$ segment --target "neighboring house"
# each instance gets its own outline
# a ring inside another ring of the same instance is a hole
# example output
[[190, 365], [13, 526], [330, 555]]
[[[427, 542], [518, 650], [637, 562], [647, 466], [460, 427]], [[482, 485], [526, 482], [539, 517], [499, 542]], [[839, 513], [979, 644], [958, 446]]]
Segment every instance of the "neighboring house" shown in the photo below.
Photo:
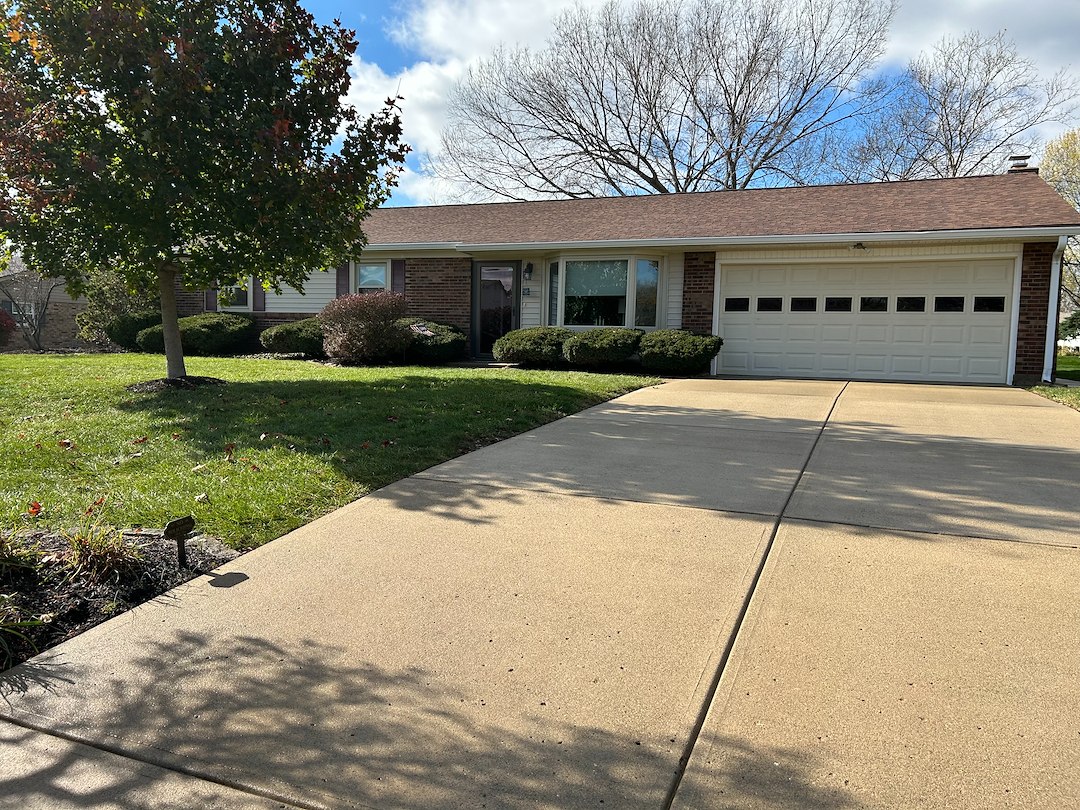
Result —
[[[231, 310], [250, 312], [267, 324], [313, 315], [336, 295], [388, 288], [406, 294], [412, 314], [457, 325], [469, 332], [474, 355], [489, 353], [493, 340], [509, 329], [547, 324], [580, 329], [616, 326], [684, 328], [725, 338], [713, 372], [738, 375], [911, 380], [1003, 384], [1051, 377], [1054, 361], [1061, 254], [1067, 235], [1080, 233], [1080, 215], [1030, 169], [1001, 175], [938, 180], [555, 201], [393, 208], [375, 210], [366, 224], [369, 242], [359, 260], [311, 276], [303, 294], [287, 287], [280, 296], [253, 283]], [[185, 295], [186, 312], [217, 308], [216, 295]]]
[[86, 348], [89, 344], [79, 339], [75, 315], [85, 307], [84, 303], [68, 296], [62, 280], [42, 277], [27, 269], [16, 256], [7, 267], [0, 271], [0, 308], [12, 316], [19, 328], [4, 349], [9, 352], [40, 348], [51, 349], [73, 349]]

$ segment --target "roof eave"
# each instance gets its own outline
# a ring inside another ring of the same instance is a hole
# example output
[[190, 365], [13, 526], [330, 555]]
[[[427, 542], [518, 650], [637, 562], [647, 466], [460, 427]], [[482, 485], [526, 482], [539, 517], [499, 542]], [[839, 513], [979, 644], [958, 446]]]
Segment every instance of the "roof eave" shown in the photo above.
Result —
[[474, 253], [515, 251], [528, 252], [585, 249], [623, 249], [676, 247], [701, 248], [810, 244], [825, 244], [851, 242], [890, 242], [963, 240], [968, 241], [994, 239], [1013, 240], [1051, 239], [1080, 234], [1080, 224], [1029, 227], [887, 232], [859, 232], [816, 234], [783, 234], [748, 236], [702, 237], [683, 237], [638, 239], [592, 240], [548, 242], [467, 243], [461, 242], [371, 243], [364, 250], [386, 252], [405, 252], [413, 250], [442, 250], [470, 254]]

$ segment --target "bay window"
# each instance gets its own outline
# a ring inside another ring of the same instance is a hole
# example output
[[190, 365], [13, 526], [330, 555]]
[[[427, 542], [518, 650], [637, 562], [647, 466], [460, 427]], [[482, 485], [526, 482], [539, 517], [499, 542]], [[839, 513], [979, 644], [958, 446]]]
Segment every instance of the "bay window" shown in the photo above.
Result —
[[627, 255], [623, 257], [595, 259], [577, 258], [550, 261], [548, 276], [548, 324], [570, 326], [622, 326], [644, 328], [657, 327], [660, 278], [660, 259]]

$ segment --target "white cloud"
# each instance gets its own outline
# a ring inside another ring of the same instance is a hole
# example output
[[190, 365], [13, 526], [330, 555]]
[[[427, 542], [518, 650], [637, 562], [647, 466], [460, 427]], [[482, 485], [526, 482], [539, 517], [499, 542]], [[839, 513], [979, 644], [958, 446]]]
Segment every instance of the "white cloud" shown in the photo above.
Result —
[[[406, 51], [417, 54], [417, 61], [399, 73], [388, 75], [378, 65], [357, 59], [350, 100], [362, 109], [375, 110], [387, 96], [401, 94], [405, 138], [416, 151], [404, 176], [394, 201], [407, 204], [446, 200], [437, 183], [419, 172], [420, 156], [438, 152], [448, 93], [470, 65], [490, 54], [499, 43], [540, 46], [550, 34], [552, 17], [576, 4], [571, 0], [404, 0], [388, 26], [387, 35]], [[1028, 0], [1020, 7], [1006, 0], [908, 0], [902, 4], [893, 26], [885, 62], [898, 68], [947, 33], [958, 34], [972, 28], [989, 35], [1005, 27], [1022, 55], [1032, 59], [1046, 76], [1064, 67], [1080, 68], [1075, 62], [1074, 38], [1080, 27], [1080, 2], [1056, 0]], [[600, 5], [603, 0], [587, 0], [584, 5]]]

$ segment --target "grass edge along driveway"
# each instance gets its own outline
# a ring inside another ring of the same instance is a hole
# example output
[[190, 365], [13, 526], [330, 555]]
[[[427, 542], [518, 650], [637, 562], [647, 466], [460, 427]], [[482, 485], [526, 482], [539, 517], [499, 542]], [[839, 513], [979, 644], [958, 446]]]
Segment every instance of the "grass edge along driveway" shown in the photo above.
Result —
[[132, 394], [125, 386], [162, 376], [163, 360], [158, 356], [130, 354], [87, 355], [0, 355], [0, 453], [5, 471], [0, 480], [0, 529], [29, 528], [61, 530], [93, 522], [121, 527], [158, 527], [179, 515], [194, 514], [198, 531], [216, 536], [238, 549], [258, 546], [380, 487], [461, 454], [581, 410], [659, 380], [639, 376], [505, 369], [393, 367], [344, 368], [299, 361], [242, 359], [190, 358], [189, 374], [226, 379], [228, 385]]

